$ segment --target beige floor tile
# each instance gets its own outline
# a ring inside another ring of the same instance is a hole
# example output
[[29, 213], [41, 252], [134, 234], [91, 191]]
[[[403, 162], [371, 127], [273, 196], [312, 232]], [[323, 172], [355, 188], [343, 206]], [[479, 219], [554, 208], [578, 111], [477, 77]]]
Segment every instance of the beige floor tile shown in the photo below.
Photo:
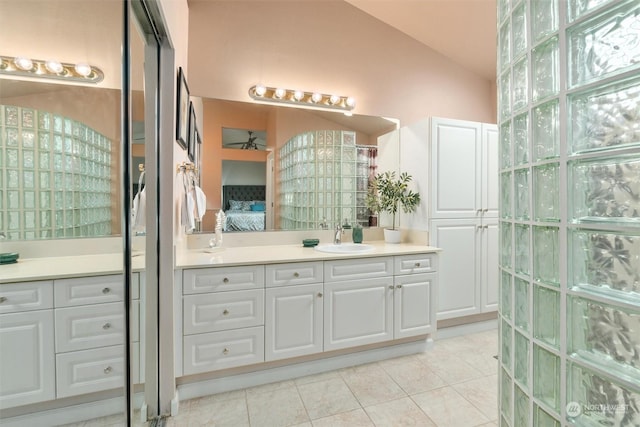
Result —
[[249, 418], [247, 408], [246, 398], [242, 397], [237, 399], [212, 401], [206, 405], [200, 406], [189, 411], [189, 426], [194, 425], [224, 427], [249, 427]]
[[488, 423], [479, 425], [475, 427], [498, 427], [498, 423], [496, 422], [490, 422]]
[[484, 374], [480, 371], [466, 362], [460, 357], [451, 354], [445, 358], [434, 357], [426, 353], [423, 353], [417, 356], [417, 357], [440, 378], [450, 385], [484, 376]]
[[490, 375], [497, 374], [498, 370], [498, 361], [495, 357], [494, 358], [495, 354], [487, 352], [475, 352], [477, 353], [465, 354], [458, 356], [467, 363], [478, 370], [484, 375]]
[[378, 363], [400, 387], [408, 394], [413, 394], [429, 390], [447, 385], [440, 377], [416, 356], [412, 355], [388, 360]]
[[341, 375], [350, 389], [363, 407], [392, 400], [406, 396], [406, 394], [398, 384], [377, 364], [368, 364], [366, 365], [353, 367], [340, 370]]
[[321, 381], [298, 385], [298, 391], [307, 410], [308, 415], [312, 420], [360, 408], [360, 404], [341, 377]]
[[287, 426], [310, 421], [297, 389], [293, 383], [289, 386], [281, 386], [271, 390], [267, 389], [261, 393], [255, 391], [251, 393], [247, 392], [247, 402], [250, 422], [252, 426], [259, 427], [266, 427]]
[[353, 411], [342, 413], [312, 421], [313, 427], [373, 427], [375, 426], [363, 409], [361, 408]]
[[283, 381], [261, 385], [249, 388], [246, 389], [246, 393], [247, 397], [254, 394], [261, 394], [261, 393], [273, 391], [284, 388], [289, 388], [295, 385], [294, 380], [287, 380]]
[[406, 397], [400, 399], [376, 405], [366, 407], [365, 410], [371, 419], [377, 427], [401, 427], [408, 426], [431, 427], [438, 427], [432, 421], [415, 403], [411, 398]]
[[180, 402], [179, 412], [188, 411], [197, 409], [201, 407], [205, 407], [210, 404], [217, 402], [242, 398], [243, 400], [246, 396], [246, 393], [244, 389], [227, 392], [219, 393], [215, 394], [187, 400]]
[[298, 385], [310, 383], [315, 382], [323, 381], [336, 378], [341, 378], [340, 374], [336, 370], [322, 373], [306, 376], [294, 379], [295, 384]]
[[467, 427], [474, 426], [491, 421], [469, 402], [465, 399], [452, 387], [448, 386], [410, 396], [436, 425], [444, 427]]
[[497, 375], [492, 375], [473, 380], [456, 384], [453, 387], [457, 392], [470, 402], [490, 420], [498, 420], [498, 383]]

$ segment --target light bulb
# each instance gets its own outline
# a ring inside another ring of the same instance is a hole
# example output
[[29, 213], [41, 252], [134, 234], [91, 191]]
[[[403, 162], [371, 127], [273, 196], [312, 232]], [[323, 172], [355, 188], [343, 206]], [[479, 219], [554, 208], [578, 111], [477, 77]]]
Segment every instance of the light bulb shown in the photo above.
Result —
[[258, 96], [263, 97], [266, 92], [266, 87], [263, 85], [257, 85], [255, 88], [255, 94]]
[[317, 103], [321, 101], [322, 100], [322, 96], [320, 93], [314, 92], [311, 97], [312, 102]]
[[329, 101], [331, 105], [333, 105], [337, 104], [340, 100], [340, 96], [336, 95], [331, 95]]
[[56, 74], [60, 74], [63, 70], [64, 69], [61, 63], [57, 61], [53, 60], [49, 60], [45, 62], [45, 68], [50, 72]]
[[91, 74], [92, 70], [90, 65], [85, 63], [79, 63], [75, 65], [75, 71], [80, 75], [84, 77], [87, 77]]
[[17, 57], [13, 60], [17, 68], [24, 71], [28, 71], [32, 70], [33, 66], [33, 62], [31, 59], [24, 57]]
[[355, 106], [356, 102], [354, 98], [352, 97], [347, 97], [346, 101], [345, 102], [347, 106], [353, 108]]
[[293, 97], [296, 101], [300, 101], [303, 99], [304, 95], [304, 93], [303, 92], [299, 90], [295, 90], [293, 96]]
[[279, 99], [281, 99], [285, 96], [286, 92], [286, 90], [281, 88], [277, 88], [274, 93], [274, 96]]

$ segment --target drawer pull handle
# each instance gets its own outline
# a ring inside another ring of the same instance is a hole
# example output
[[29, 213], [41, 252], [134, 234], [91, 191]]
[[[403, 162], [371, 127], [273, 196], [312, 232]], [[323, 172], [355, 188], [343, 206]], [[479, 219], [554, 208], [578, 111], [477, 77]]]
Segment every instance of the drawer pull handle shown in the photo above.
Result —
[[1, 296], [0, 299], [0, 303], [3, 303], [7, 301], [7, 297]]
[[223, 351], [224, 356], [225, 355], [229, 354], [230, 350], [227, 348], [226, 347]]
[[421, 265], [421, 263], [420, 262], [416, 262], [415, 265], [415, 267], [420, 267]]
[[226, 277], [224, 278], [223, 279], [223, 283], [228, 283], [229, 281], [230, 280]]
[[108, 330], [111, 326], [111, 324], [110, 323], [106, 323], [103, 325], [103, 329], [106, 330]]
[[400, 285], [397, 285], [396, 288], [401, 289], [402, 287], [401, 283]]
[[109, 287], [105, 287], [104, 289], [103, 287], [102, 293], [106, 295], [107, 294], [109, 294], [111, 290], [110, 289]]
[[226, 308], [223, 312], [223, 316], [224, 314], [225, 316], [229, 314], [229, 312]]
[[318, 292], [317, 297], [319, 298], [323, 297], [323, 294], [320, 292]]
[[298, 272], [294, 272], [293, 276], [296, 278], [300, 277], [299, 276], [299, 273]]
[[112, 372], [112, 367], [109, 366], [105, 368], [104, 371], [105, 374], [108, 374]]

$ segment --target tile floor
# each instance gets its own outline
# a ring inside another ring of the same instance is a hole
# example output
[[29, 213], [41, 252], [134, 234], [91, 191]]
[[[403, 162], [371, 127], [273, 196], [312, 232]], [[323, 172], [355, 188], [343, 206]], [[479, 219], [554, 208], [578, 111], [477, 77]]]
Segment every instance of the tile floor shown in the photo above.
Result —
[[243, 427], [274, 427], [278, 426], [331, 427], [387, 426], [450, 427], [497, 426], [498, 362], [494, 357], [498, 351], [498, 338], [497, 329], [457, 337], [437, 340], [433, 349], [421, 354], [411, 355], [286, 381], [189, 400], [181, 402], [179, 415], [165, 420], [165, 425], [171, 427]]

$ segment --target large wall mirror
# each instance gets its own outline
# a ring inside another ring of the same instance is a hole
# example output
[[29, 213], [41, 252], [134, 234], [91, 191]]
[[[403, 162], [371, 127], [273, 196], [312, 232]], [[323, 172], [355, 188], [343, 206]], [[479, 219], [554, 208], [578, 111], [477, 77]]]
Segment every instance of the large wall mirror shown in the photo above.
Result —
[[[121, 28], [122, 12], [107, 2], [97, 3], [35, 1], [31, 2], [4, 2], [3, 39], [5, 48], [11, 46], [2, 55], [29, 55], [32, 59], [47, 60], [54, 58], [64, 62], [86, 61], [104, 71], [104, 80], [96, 84], [69, 82], [58, 79], [33, 79], [5, 74], [0, 75], [0, 231], [10, 241], [88, 237], [116, 236], [121, 234], [120, 154], [121, 106], [121, 37], [112, 35], [113, 29]], [[141, 60], [132, 62], [137, 69], [132, 71], [133, 102], [134, 132], [133, 154], [136, 174], [138, 163], [144, 163], [144, 120], [142, 82], [143, 42], [137, 31], [132, 31], [131, 56]], [[82, 22], [102, 22], [101, 26], [81, 26]], [[23, 28], [38, 28], [37, 32], [25, 32]], [[58, 28], [74, 28], [74, 31], [60, 32]]]
[[[374, 161], [366, 156], [374, 156], [379, 137], [393, 133], [398, 127], [397, 120], [363, 115], [348, 116], [341, 112], [321, 111], [233, 101], [203, 98], [203, 153], [201, 163], [201, 184], [207, 196], [209, 210], [216, 214], [220, 209], [239, 217], [230, 221], [228, 214], [226, 231], [299, 230], [327, 226], [333, 227], [337, 222], [358, 221], [358, 213], [346, 205], [355, 202], [357, 191], [366, 191], [366, 183], [356, 182], [356, 175], [369, 176], [370, 170], [366, 168], [358, 170], [358, 164], [364, 165]], [[203, 220], [201, 231], [210, 232], [215, 228], [215, 215], [209, 213]], [[328, 178], [328, 173], [336, 173], [333, 181], [321, 180], [320, 176]], [[367, 226], [367, 222], [360, 211], [360, 224]], [[292, 173], [301, 174], [296, 178], [284, 172], [288, 168]], [[301, 194], [300, 187], [315, 190]], [[319, 199], [323, 207], [311, 208]], [[373, 148], [368, 155], [364, 147]]]

